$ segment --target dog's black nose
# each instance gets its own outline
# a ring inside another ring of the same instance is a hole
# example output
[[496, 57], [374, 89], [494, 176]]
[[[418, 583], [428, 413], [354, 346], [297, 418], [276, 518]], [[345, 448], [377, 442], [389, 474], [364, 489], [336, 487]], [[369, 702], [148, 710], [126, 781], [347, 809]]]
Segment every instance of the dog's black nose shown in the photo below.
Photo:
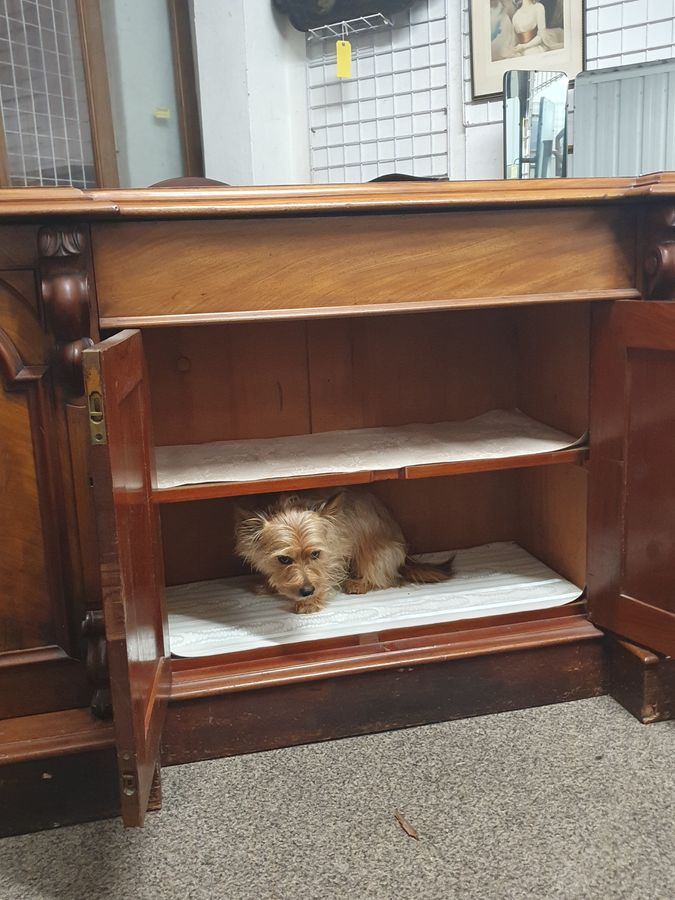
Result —
[[315, 588], [308, 584], [302, 586], [299, 591], [300, 595], [303, 597], [307, 597], [311, 596], [315, 592]]

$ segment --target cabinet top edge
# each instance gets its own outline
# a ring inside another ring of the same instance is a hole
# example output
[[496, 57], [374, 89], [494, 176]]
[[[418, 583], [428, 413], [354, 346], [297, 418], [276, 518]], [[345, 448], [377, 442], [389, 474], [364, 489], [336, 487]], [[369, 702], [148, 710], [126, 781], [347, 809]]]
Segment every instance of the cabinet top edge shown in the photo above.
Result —
[[174, 187], [134, 189], [13, 188], [0, 189], [0, 220], [76, 217], [110, 220], [133, 218], [192, 218], [380, 212], [403, 213], [407, 211], [571, 205], [614, 203], [639, 199], [675, 197], [675, 171], [628, 178], [545, 179], [526, 181], [411, 182], [323, 185], [287, 185], [262, 187], [218, 186], [178, 188]]

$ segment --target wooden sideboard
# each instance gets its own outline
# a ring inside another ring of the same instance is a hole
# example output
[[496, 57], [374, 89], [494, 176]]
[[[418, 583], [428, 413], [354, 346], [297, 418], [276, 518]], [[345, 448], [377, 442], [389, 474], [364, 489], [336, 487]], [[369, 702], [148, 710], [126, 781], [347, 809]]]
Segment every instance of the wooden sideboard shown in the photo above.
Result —
[[[669, 718], [675, 704], [675, 338], [675, 174], [630, 179], [256, 188], [175, 188], [84, 192], [67, 189], [3, 190], [0, 201], [0, 835], [120, 814], [132, 826], [160, 803], [160, 766], [609, 693], [645, 723]], [[164, 588], [241, 573], [231, 545], [235, 504], [250, 495], [264, 503], [276, 491], [365, 484], [388, 503], [416, 552], [512, 540], [585, 591], [582, 599], [556, 608], [297, 643], [277, 648], [191, 658], [171, 657]], [[544, 424], [585, 438], [564, 451], [506, 458], [160, 488], [154, 448], [462, 419], [514, 406]]]

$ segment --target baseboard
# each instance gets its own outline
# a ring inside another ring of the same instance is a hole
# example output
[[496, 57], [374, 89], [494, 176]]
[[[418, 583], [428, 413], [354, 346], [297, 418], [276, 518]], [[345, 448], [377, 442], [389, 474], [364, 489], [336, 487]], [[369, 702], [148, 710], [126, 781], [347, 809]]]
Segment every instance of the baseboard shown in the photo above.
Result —
[[477, 655], [457, 656], [445, 660], [349, 673], [290, 683], [200, 695], [193, 683], [190, 697], [176, 698], [169, 704], [163, 742], [163, 764], [169, 765], [246, 753], [504, 711], [588, 698], [607, 693], [608, 681], [603, 635], [580, 616], [578, 640], [567, 638], [559, 644], [529, 645]]
[[115, 816], [119, 813], [119, 786], [112, 724], [94, 719], [87, 708], [0, 721], [0, 837], [31, 832]]

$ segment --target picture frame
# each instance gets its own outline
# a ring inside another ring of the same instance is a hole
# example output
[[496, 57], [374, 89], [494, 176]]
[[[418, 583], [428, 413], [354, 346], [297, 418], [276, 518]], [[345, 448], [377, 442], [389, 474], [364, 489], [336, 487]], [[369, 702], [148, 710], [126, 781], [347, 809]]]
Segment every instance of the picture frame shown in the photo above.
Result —
[[469, 21], [472, 83], [472, 100], [501, 96], [503, 92], [503, 77], [508, 70], [548, 70], [564, 72], [571, 81], [583, 70], [585, 61], [584, 26], [584, 0], [470, 0], [470, 17]]

